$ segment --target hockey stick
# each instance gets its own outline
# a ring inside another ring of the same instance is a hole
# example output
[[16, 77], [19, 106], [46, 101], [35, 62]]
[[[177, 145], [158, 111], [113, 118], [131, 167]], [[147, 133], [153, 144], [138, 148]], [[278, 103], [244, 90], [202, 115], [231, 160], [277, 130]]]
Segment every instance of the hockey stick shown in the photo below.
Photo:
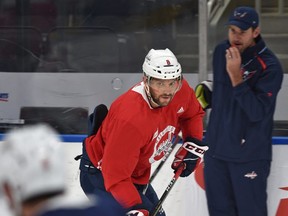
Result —
[[150, 216], [156, 216], [159, 211], [162, 207], [162, 205], [166, 198], [169, 193], [173, 187], [183, 170], [184, 169], [184, 165], [183, 165], [179, 167], [174, 175], [172, 179], [166, 188], [164, 192], [158, 202], [154, 209], [150, 214], [152, 215]]
[[171, 154], [171, 153], [174, 149], [178, 143], [182, 138], [181, 136], [181, 132], [179, 132], [179, 133], [175, 138], [172, 143], [171, 148], [163, 158], [156, 168], [155, 169], [151, 176], [149, 180], [149, 182], [145, 188], [142, 193], [145, 194], [148, 188], [149, 184], [151, 184], [154, 179], [159, 172], [160, 170], [163, 166], [165, 162]]

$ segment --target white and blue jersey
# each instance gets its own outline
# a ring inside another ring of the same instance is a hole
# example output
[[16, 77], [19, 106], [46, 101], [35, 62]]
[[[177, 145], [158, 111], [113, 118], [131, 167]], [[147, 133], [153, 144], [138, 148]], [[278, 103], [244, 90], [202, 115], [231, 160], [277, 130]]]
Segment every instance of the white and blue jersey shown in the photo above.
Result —
[[65, 216], [69, 215], [70, 216], [93, 216], [97, 215], [106, 216], [125, 216], [125, 213], [122, 207], [114, 200], [107, 198], [90, 197], [89, 200], [85, 197], [81, 198], [82, 199], [76, 198], [72, 198], [68, 196], [59, 196], [54, 198], [53, 198], [46, 202], [44, 207], [38, 212], [37, 216]]

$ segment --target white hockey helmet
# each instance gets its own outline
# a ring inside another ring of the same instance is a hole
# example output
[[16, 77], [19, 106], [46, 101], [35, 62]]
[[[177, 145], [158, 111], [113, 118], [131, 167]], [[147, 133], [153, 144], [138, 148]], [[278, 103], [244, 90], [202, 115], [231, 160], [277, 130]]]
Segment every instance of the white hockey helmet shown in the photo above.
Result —
[[165, 50], [161, 49], [159, 50], [151, 49], [146, 56], [143, 65], [143, 71], [145, 76], [151, 77], [159, 79], [175, 79], [181, 77], [181, 73], [182, 71], [181, 66], [174, 54], [167, 48]]
[[49, 126], [40, 124], [38, 125], [28, 126], [13, 130], [7, 134], [2, 147], [2, 153], [5, 154], [17, 164], [15, 169], [6, 170], [5, 172], [9, 172], [17, 179], [16, 184], [20, 199], [23, 201], [38, 197], [39, 196], [61, 192], [65, 190], [65, 166], [64, 161], [65, 161], [62, 147], [57, 133], [51, 128]]
[[15, 162], [11, 156], [7, 155], [3, 150], [3, 143], [4, 142], [0, 143], [0, 155], [1, 153], [0, 162], [0, 209], [1, 215], [18, 215], [20, 214], [21, 204], [19, 196], [19, 193], [17, 193], [18, 184], [18, 180], [19, 180], [16, 174], [15, 173], [16, 167], [17, 167]]

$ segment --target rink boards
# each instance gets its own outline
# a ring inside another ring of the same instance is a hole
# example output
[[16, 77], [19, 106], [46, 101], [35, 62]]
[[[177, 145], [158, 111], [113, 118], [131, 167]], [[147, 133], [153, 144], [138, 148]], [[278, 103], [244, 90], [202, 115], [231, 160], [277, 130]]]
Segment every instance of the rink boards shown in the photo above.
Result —
[[[194, 215], [208, 216], [203, 178], [203, 164], [202, 162], [193, 174], [186, 178], [179, 178], [174, 187], [166, 199], [163, 206], [168, 216], [190, 216], [192, 211]], [[268, 216], [286, 216], [288, 209], [288, 161], [287, 157], [288, 153], [288, 137], [273, 137], [273, 158], [270, 175], [268, 181]], [[79, 161], [74, 160], [74, 156], [81, 154], [82, 148], [81, 142], [86, 137], [82, 135], [61, 135], [66, 155], [65, 159], [65, 163], [67, 175], [67, 185], [69, 193], [73, 196], [85, 196], [79, 184], [79, 173], [78, 169], [79, 165]], [[152, 183], [158, 195], [161, 196], [173, 176], [173, 172], [170, 166], [172, 162], [174, 153], [177, 151], [177, 147], [176, 147], [159, 172]], [[157, 163], [152, 164], [152, 173], [156, 166], [157, 168]], [[2, 140], [4, 134], [0, 134], [0, 140]]]

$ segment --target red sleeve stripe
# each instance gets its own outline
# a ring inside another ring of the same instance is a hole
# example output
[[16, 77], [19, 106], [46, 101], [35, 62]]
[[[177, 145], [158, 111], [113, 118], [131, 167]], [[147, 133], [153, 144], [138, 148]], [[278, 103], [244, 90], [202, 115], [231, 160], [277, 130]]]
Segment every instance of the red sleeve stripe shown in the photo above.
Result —
[[263, 60], [263, 59], [258, 56], [257, 59], [260, 63], [264, 71], [267, 67], [267, 66]]

